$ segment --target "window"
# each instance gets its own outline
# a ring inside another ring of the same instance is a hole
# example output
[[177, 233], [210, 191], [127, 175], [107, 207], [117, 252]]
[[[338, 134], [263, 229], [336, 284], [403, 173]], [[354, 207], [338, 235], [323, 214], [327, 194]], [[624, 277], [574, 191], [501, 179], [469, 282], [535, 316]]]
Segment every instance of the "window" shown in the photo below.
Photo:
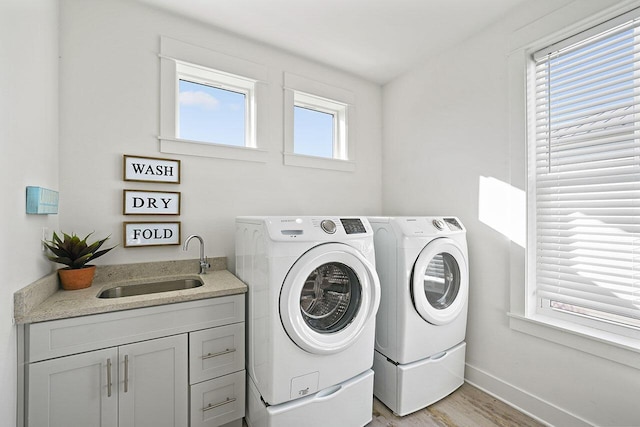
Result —
[[195, 46], [162, 36], [161, 41], [161, 99], [160, 152], [265, 162], [266, 151], [260, 149], [259, 141], [266, 128], [265, 121], [266, 115], [258, 115], [258, 105], [265, 96], [262, 82], [266, 80], [266, 71], [262, 66], [245, 60]]
[[326, 99], [297, 92], [294, 95], [294, 153], [304, 155], [347, 160], [346, 143], [347, 145], [346, 135], [344, 131], [346, 127], [346, 105]]
[[304, 106], [294, 105], [294, 152], [296, 153], [320, 157], [333, 158], [334, 154], [335, 130], [335, 115], [331, 113], [317, 110]]
[[353, 125], [353, 117], [352, 112], [353, 96], [350, 92], [328, 85], [285, 73], [285, 99], [284, 103], [285, 131], [285, 149], [284, 156], [285, 164], [289, 165], [346, 171], [355, 171], [354, 154], [354, 141], [349, 134], [349, 130]]
[[180, 139], [238, 146], [255, 147], [253, 111], [254, 99], [254, 82], [234, 76], [230, 76], [216, 71], [183, 63], [177, 63], [178, 95], [178, 109], [176, 128], [176, 137]]
[[528, 277], [536, 313], [633, 338], [640, 338], [640, 39], [636, 13], [622, 16], [535, 53], [529, 83], [530, 128], [529, 133], [529, 208]]

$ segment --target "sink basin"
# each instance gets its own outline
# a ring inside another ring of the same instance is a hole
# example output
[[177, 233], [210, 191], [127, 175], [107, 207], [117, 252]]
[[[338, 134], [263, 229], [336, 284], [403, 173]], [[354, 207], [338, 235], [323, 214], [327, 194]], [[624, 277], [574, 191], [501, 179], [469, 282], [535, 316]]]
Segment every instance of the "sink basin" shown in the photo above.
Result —
[[195, 279], [181, 279], [165, 281], [150, 282], [132, 285], [120, 286], [103, 290], [98, 294], [97, 298], [116, 298], [165, 292], [178, 290], [182, 290], [196, 288], [202, 286], [203, 282], [199, 279]]

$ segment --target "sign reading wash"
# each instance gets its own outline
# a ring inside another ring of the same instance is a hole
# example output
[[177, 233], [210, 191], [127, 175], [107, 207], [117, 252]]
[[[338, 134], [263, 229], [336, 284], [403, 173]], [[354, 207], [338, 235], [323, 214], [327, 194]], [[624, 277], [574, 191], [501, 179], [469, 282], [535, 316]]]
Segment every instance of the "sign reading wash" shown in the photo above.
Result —
[[131, 181], [156, 182], [180, 184], [180, 160], [165, 159], [124, 155], [124, 181]]
[[180, 222], [124, 222], [124, 247], [158, 246], [173, 245], [180, 245]]

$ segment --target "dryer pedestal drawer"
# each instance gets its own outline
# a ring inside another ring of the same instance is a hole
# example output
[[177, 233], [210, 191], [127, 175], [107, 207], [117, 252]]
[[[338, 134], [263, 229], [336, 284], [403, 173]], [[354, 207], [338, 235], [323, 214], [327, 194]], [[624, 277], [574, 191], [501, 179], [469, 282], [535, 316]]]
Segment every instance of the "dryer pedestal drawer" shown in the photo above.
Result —
[[463, 384], [464, 380], [465, 357], [466, 343], [463, 342], [439, 355], [424, 359], [413, 363], [396, 365], [388, 360], [381, 354], [376, 351], [374, 357], [374, 369], [375, 373], [374, 390], [374, 395], [397, 415], [403, 416], [423, 408], [447, 396]]

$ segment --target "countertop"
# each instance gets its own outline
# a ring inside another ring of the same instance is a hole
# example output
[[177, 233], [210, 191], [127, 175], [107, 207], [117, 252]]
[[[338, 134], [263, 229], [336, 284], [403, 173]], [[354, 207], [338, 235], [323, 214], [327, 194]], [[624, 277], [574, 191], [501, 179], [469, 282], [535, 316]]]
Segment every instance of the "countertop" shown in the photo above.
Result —
[[[226, 269], [226, 257], [210, 258], [211, 267], [207, 274], [199, 275], [199, 260], [187, 260], [132, 264], [97, 266], [95, 278], [91, 287], [79, 290], [67, 291], [60, 288], [57, 272], [48, 275], [14, 293], [14, 320], [16, 324], [24, 324], [145, 307], [244, 293], [248, 290], [246, 285]], [[134, 296], [102, 299], [96, 297], [102, 290], [114, 287], [154, 281], [160, 281], [199, 277], [203, 282], [202, 286], [196, 288]]]

